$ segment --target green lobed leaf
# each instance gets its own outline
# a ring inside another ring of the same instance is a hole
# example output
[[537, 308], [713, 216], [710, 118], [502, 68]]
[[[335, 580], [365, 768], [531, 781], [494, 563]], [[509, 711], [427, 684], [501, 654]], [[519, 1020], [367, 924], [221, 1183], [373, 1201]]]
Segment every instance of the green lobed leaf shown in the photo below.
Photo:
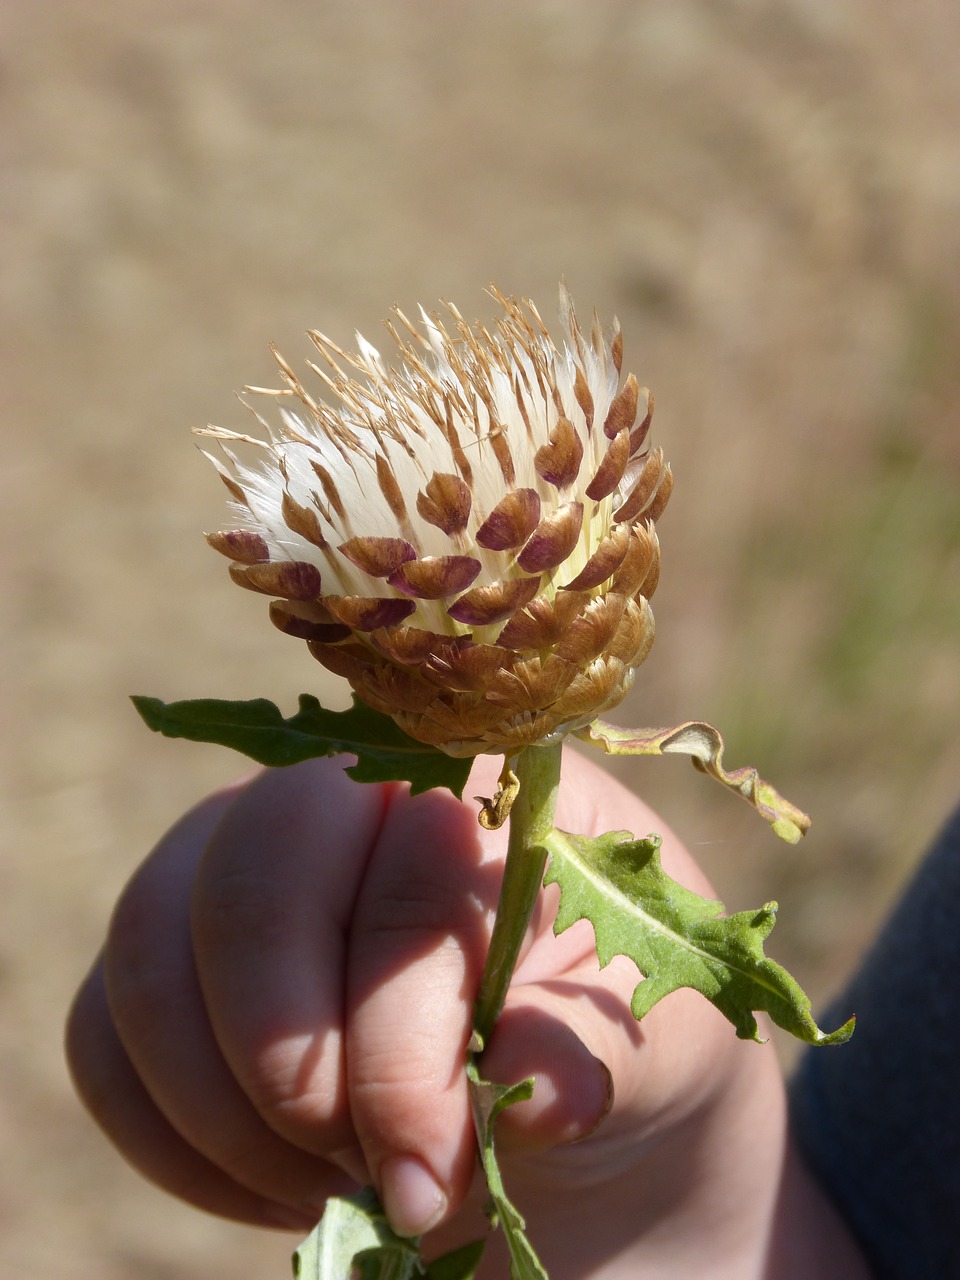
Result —
[[411, 1254], [410, 1249], [388, 1244], [359, 1252], [353, 1257], [349, 1272], [345, 1273], [342, 1280], [416, 1280], [423, 1275], [416, 1253]]
[[483, 1239], [471, 1242], [436, 1259], [426, 1267], [426, 1280], [473, 1280], [482, 1259], [486, 1243]]
[[760, 778], [756, 769], [750, 766], [727, 772], [722, 766], [723, 740], [718, 730], [704, 722], [688, 722], [669, 728], [625, 729], [597, 720], [578, 732], [577, 736], [612, 755], [652, 755], [685, 754], [691, 757], [695, 766], [741, 796], [770, 823], [776, 835], [788, 843], [796, 844], [809, 828], [811, 821], [807, 815], [780, 795], [771, 785]]
[[328, 1200], [321, 1220], [293, 1255], [293, 1273], [297, 1280], [415, 1280], [423, 1274], [420, 1266], [417, 1241], [397, 1236], [390, 1227], [375, 1192], [369, 1187], [350, 1197], [332, 1197]]
[[634, 960], [644, 977], [633, 992], [632, 1011], [639, 1020], [664, 996], [685, 986], [704, 994], [733, 1024], [739, 1038], [761, 1040], [754, 1012], [763, 1011], [778, 1025], [808, 1044], [836, 1044], [850, 1038], [854, 1019], [830, 1034], [823, 1033], [813, 1020], [809, 998], [786, 970], [763, 954], [763, 945], [775, 922], [776, 903], [724, 917], [723, 903], [701, 897], [667, 877], [660, 864], [660, 837], [652, 836], [639, 840], [624, 832], [612, 832], [593, 839], [554, 830], [546, 839], [550, 860], [544, 884], [558, 883], [562, 895], [554, 932], [559, 933], [582, 918], [592, 923], [601, 967], [619, 953]]
[[331, 1197], [318, 1224], [293, 1255], [293, 1273], [297, 1280], [472, 1280], [482, 1257], [485, 1241], [479, 1240], [454, 1250], [426, 1265], [419, 1258], [419, 1239], [401, 1237], [392, 1232], [374, 1188], [367, 1187], [352, 1197]]
[[298, 712], [285, 720], [277, 706], [264, 698], [245, 701], [202, 699], [166, 703], [153, 697], [135, 696], [131, 700], [148, 727], [169, 737], [228, 746], [267, 766], [282, 767], [309, 759], [343, 753], [354, 753], [359, 759], [346, 772], [360, 782], [409, 781], [412, 795], [437, 787], [446, 787], [460, 798], [473, 760], [452, 758], [438, 749], [411, 739], [387, 716], [376, 711], [354, 697], [352, 707], [342, 712], [327, 711], [313, 695], [301, 694]]
[[497, 1116], [507, 1107], [532, 1097], [534, 1082], [529, 1079], [512, 1086], [504, 1086], [481, 1080], [472, 1056], [467, 1066], [471, 1103], [480, 1157], [490, 1197], [488, 1212], [492, 1225], [503, 1230], [511, 1261], [510, 1273], [512, 1280], [549, 1280], [525, 1233], [525, 1221], [506, 1194], [496, 1157], [494, 1143], [494, 1124]]

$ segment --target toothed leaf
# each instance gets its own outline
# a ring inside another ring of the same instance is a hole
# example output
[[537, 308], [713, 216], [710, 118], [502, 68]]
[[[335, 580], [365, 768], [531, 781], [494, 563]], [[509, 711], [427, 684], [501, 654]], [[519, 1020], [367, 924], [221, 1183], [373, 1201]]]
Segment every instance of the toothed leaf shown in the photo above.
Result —
[[808, 1044], [831, 1044], [845, 1041], [853, 1030], [853, 1020], [829, 1035], [820, 1031], [812, 1017], [810, 1001], [788, 972], [763, 954], [763, 945], [775, 922], [776, 903], [725, 917], [723, 903], [703, 898], [667, 877], [660, 864], [660, 838], [653, 835], [639, 841], [625, 832], [613, 832], [591, 839], [554, 830], [545, 841], [551, 857], [544, 883], [560, 885], [561, 899], [555, 929], [557, 934], [584, 917], [593, 924], [599, 961], [603, 967], [618, 953], [632, 958], [645, 978], [635, 989], [631, 1006], [635, 1017], [641, 1018], [663, 997], [684, 986], [699, 991], [730, 1020], [740, 1038], [760, 1040], [755, 1012], [764, 1010], [777, 1025]]
[[432, 746], [419, 743], [401, 731], [391, 719], [354, 698], [352, 707], [339, 713], [325, 709], [314, 696], [302, 694], [297, 713], [286, 719], [270, 700], [231, 701], [202, 699], [165, 703], [153, 697], [133, 696], [134, 707], [150, 728], [166, 736], [228, 746], [267, 766], [282, 767], [309, 759], [343, 753], [356, 754], [358, 761], [346, 772], [360, 782], [409, 781], [412, 795], [437, 787], [446, 787], [460, 798], [473, 761], [454, 758]]

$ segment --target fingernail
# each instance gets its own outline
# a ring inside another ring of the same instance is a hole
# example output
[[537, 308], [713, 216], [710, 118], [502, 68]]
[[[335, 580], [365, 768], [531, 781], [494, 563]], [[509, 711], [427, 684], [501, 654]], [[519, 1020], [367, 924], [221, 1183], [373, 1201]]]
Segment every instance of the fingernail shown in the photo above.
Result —
[[595, 1134], [611, 1111], [615, 1098], [613, 1077], [611, 1071], [602, 1060], [594, 1058], [594, 1062], [599, 1069], [602, 1077], [604, 1088], [604, 1097], [602, 1107], [596, 1119], [586, 1130], [571, 1141], [568, 1145], [574, 1145], [591, 1137]]
[[394, 1231], [400, 1236], [417, 1236], [426, 1233], [440, 1221], [447, 1209], [447, 1197], [426, 1165], [417, 1157], [404, 1155], [390, 1158], [380, 1166], [381, 1197], [387, 1216]]

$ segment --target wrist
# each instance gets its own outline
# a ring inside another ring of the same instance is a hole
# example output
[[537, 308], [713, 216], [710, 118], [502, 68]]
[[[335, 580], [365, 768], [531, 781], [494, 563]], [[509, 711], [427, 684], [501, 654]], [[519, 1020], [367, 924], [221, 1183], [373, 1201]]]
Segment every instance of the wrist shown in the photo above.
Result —
[[752, 1093], [748, 1115], [738, 1088], [722, 1106], [692, 1116], [663, 1143], [655, 1143], [616, 1178], [554, 1190], [540, 1202], [528, 1195], [525, 1202], [528, 1231], [552, 1280], [670, 1280], [695, 1275], [700, 1280], [862, 1280], [870, 1280], [870, 1272], [853, 1236], [799, 1157], [788, 1132], [786, 1104], [772, 1049], [750, 1049], [767, 1055], [771, 1069], [760, 1070], [742, 1091]]
[[[869, 1273], [848, 1230], [800, 1161], [789, 1138], [784, 1088], [773, 1048], [737, 1042], [730, 1052], [736, 1068], [682, 1120], [669, 1119], [665, 1128], [652, 1127], [629, 1147], [604, 1137], [603, 1130], [588, 1141], [535, 1156], [513, 1157], [504, 1168], [505, 1179], [526, 1219], [528, 1234], [552, 1280], [671, 1280], [693, 1274], [700, 1280], [810, 1280], [868, 1280]], [[506, 1274], [506, 1262], [493, 1251], [476, 1279], [491, 1280]]]

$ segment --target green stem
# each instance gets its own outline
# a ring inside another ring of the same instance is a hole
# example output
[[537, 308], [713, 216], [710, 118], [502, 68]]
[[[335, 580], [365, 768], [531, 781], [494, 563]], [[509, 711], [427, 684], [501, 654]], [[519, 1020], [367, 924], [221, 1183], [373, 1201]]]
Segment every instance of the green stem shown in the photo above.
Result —
[[474, 1030], [482, 1044], [486, 1044], [501, 1011], [542, 882], [547, 858], [546, 838], [552, 829], [559, 783], [562, 743], [550, 747], [532, 746], [522, 750], [515, 767], [519, 790], [510, 812], [508, 848], [499, 901], [488, 954], [474, 1011]]

